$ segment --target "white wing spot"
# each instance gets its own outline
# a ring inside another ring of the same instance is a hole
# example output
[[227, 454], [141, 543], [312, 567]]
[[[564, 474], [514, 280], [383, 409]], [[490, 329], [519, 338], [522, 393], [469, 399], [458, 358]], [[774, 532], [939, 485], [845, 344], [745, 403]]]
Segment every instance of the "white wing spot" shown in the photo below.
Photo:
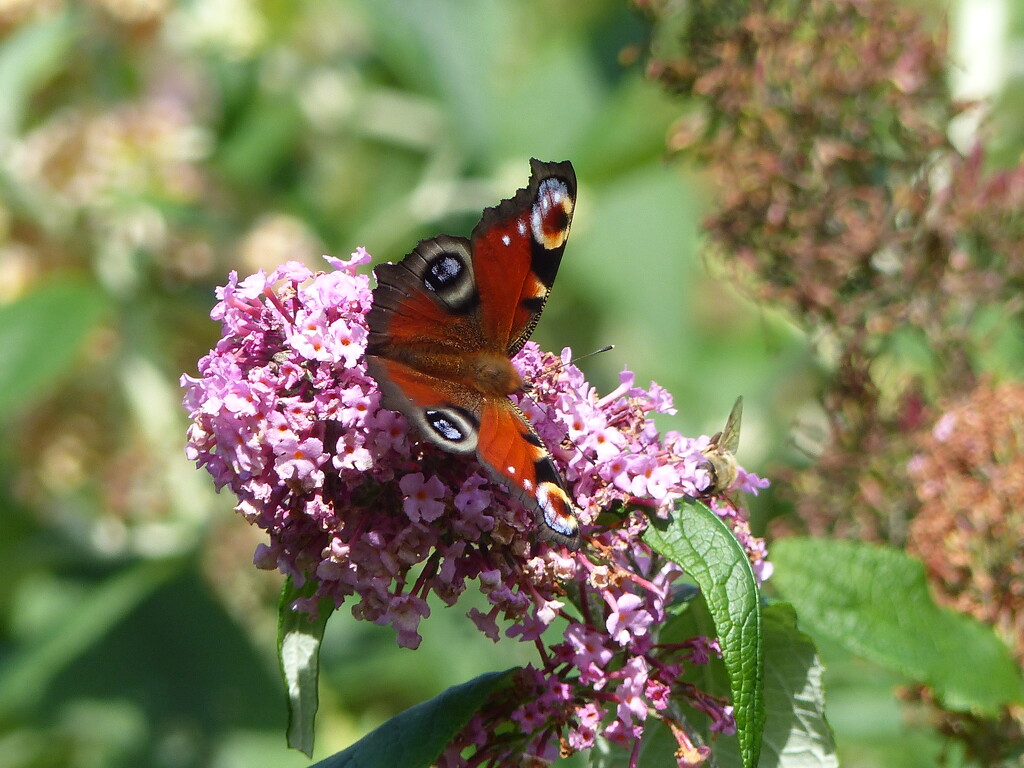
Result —
[[516, 470], [514, 466], [510, 465], [506, 468], [509, 473], [509, 474], [514, 475], [516, 474]]
[[505, 246], [509, 246], [510, 244], [510, 238], [507, 234], [501, 237], [502, 241]]
[[525, 235], [527, 231], [527, 225], [525, 219], [520, 219], [517, 223], [517, 229], [520, 235]]
[[538, 485], [536, 496], [539, 505], [546, 513], [546, 518], [549, 520], [554, 517], [555, 512], [549, 498], [549, 494], [544, 483]]

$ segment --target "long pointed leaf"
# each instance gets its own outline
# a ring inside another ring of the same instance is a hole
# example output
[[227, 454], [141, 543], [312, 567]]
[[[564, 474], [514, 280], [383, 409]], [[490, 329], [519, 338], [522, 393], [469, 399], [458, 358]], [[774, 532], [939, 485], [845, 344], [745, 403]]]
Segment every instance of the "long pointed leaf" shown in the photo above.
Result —
[[752, 768], [758, 764], [765, 713], [763, 685], [763, 634], [759, 589], [745, 551], [724, 522], [705, 505], [696, 501], [681, 502], [673, 518], [666, 522], [654, 518], [644, 538], [655, 551], [677, 563], [691, 576], [701, 589], [715, 624], [726, 669], [729, 675], [739, 744], [744, 766]]

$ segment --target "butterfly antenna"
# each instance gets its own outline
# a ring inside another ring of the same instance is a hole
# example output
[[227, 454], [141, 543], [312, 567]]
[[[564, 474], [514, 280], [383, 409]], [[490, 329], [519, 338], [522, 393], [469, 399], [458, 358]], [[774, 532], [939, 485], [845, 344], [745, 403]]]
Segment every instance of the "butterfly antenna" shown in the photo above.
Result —
[[[580, 356], [572, 358], [568, 363], [559, 361], [543, 368], [541, 373], [545, 374], [559, 371], [563, 369], [568, 365], [575, 364], [582, 360], [614, 349], [614, 345], [607, 345], [598, 349]], [[533, 385], [529, 382], [524, 382], [524, 392], [528, 394], [533, 389]]]
[[[579, 361], [614, 349], [614, 345], [607, 345], [596, 350], [574, 358], [567, 363], [560, 361], [545, 369], [545, 373], [559, 371], [569, 364], [574, 364]], [[547, 415], [547, 411], [531, 394], [533, 387], [529, 382], [525, 382], [523, 386], [522, 394], [524, 398], [528, 399], [532, 402], [543, 412]], [[564, 436], [562, 442], [570, 444], [594, 466], [594, 462], [586, 453], [564, 429], [563, 431]]]
[[568, 364], [575, 364], [580, 361], [614, 349], [614, 345], [607, 345], [598, 349], [572, 359], [567, 363], [563, 363], [560, 361], [553, 367], [556, 370], [563, 368]]

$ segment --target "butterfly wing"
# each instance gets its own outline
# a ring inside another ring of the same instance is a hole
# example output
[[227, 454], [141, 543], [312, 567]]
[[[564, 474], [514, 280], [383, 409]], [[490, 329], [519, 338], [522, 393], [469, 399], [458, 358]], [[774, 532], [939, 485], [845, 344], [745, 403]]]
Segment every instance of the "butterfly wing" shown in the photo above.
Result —
[[479, 349], [482, 343], [479, 316], [479, 297], [475, 280], [469, 242], [463, 238], [440, 236], [422, 241], [400, 263], [379, 265], [374, 271], [378, 284], [373, 293], [372, 307], [366, 318], [369, 329], [367, 355], [380, 357], [409, 356], [414, 351], [428, 351], [435, 347], [453, 354]]
[[577, 185], [574, 170], [570, 162], [550, 163], [531, 159], [532, 174], [529, 185], [495, 207], [485, 210], [471, 237], [473, 264], [481, 305], [481, 322], [484, 333], [495, 340], [510, 356], [518, 352], [533, 331], [548, 297], [562, 257], [575, 205]]
[[513, 402], [506, 397], [484, 396], [470, 389], [423, 373], [394, 360], [373, 358], [368, 361], [368, 370], [381, 385], [386, 402], [395, 402], [410, 421], [428, 441], [449, 452], [457, 454], [474, 454], [489, 473], [539, 516], [541, 539], [555, 541], [573, 549], [580, 547], [580, 531], [573, 505], [552, 458], [535, 432]]
[[555, 463], [539, 437], [514, 403], [507, 398], [492, 398], [484, 401], [479, 427], [477, 455], [483, 465], [529, 507], [535, 510], [541, 517], [540, 538], [558, 542], [572, 549], [578, 549], [580, 545], [580, 531], [574, 508]]

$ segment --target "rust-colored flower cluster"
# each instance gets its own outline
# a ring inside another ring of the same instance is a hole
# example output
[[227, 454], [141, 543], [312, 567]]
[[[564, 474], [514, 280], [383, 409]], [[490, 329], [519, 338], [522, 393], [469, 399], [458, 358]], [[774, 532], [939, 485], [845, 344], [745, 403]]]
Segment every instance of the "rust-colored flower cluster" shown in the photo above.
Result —
[[963, 400], [945, 412], [932, 429], [921, 437], [919, 451], [909, 466], [920, 507], [910, 527], [908, 547], [925, 562], [940, 600], [995, 627], [1024, 664], [1024, 383], [982, 383]]
[[906, 279], [926, 270], [934, 255], [917, 247], [929, 201], [931, 180], [927, 170], [937, 151], [949, 149], [943, 132], [954, 111], [944, 86], [944, 36], [912, 11], [884, 0], [739, 4], [750, 9], [736, 21], [715, 22], [726, 3], [694, 3], [702, 27], [686, 37], [681, 57], [654, 61], [650, 72], [672, 87], [701, 97], [702, 109], [680, 120], [668, 141], [672, 149], [688, 149], [707, 165], [721, 194], [707, 227], [716, 245], [759, 298], [787, 307], [800, 321], [847, 335], [888, 315], [888, 327], [909, 313]]
[[[1017, 382], [997, 384], [983, 379], [976, 388], [944, 411], [932, 429], [923, 431], [917, 438], [918, 453], [909, 462], [909, 473], [920, 505], [909, 529], [907, 548], [924, 562], [938, 601], [993, 626], [1024, 666], [1024, 384]], [[943, 712], [929, 691], [910, 691], [907, 696], [930, 704], [937, 730], [964, 743], [970, 753], [986, 765], [1000, 764], [1024, 738], [1024, 707], [1012, 707], [993, 720], [957, 712]]]

